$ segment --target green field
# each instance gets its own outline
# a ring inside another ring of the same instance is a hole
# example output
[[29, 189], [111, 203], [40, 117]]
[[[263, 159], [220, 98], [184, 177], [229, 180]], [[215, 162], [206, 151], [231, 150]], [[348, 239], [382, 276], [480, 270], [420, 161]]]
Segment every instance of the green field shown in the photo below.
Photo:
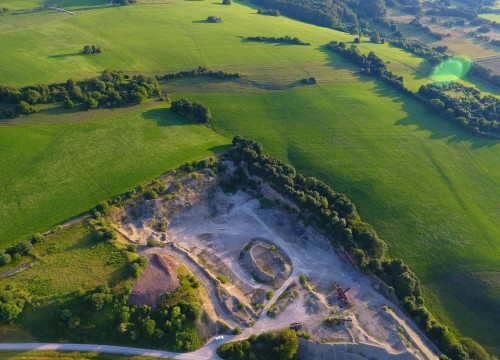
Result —
[[[417, 273], [426, 285], [427, 291], [435, 290], [434, 283], [442, 283], [459, 274], [466, 276], [471, 272], [485, 271], [500, 272], [500, 233], [498, 200], [500, 196], [500, 168], [497, 163], [500, 156], [500, 144], [495, 141], [473, 138], [439, 119], [408, 98], [403, 98], [385, 85], [372, 81], [354, 84], [321, 85], [317, 87], [297, 89], [270, 94], [197, 94], [190, 95], [209, 105], [216, 120], [215, 128], [227, 137], [236, 134], [261, 141], [269, 152], [295, 165], [300, 171], [316, 176], [332, 185], [338, 191], [344, 192], [354, 201], [363, 219], [373, 225], [389, 245], [390, 254], [404, 259]], [[460, 331], [493, 346], [500, 333], [495, 319], [478, 307], [474, 310], [482, 314], [483, 322], [471, 329], [466, 322], [475, 323], [474, 318], [458, 321], [460, 314], [448, 307], [446, 313]], [[456, 293], [438, 292], [444, 303], [448, 301], [462, 302], [458, 288]], [[475, 301], [481, 302], [480, 291], [476, 291]], [[444, 318], [444, 308], [439, 312]]]
[[92, 237], [90, 231], [86, 226], [80, 224], [60, 231], [50, 236], [47, 241], [34, 245], [34, 253], [38, 256], [32, 267], [14, 276], [0, 279], [0, 289], [4, 289], [8, 285], [20, 290], [27, 290], [36, 302], [45, 299], [53, 299], [74, 292], [92, 290], [101, 285], [118, 283], [127, 277], [127, 258], [124, 253], [108, 243], [98, 243]]
[[34, 232], [48, 230], [56, 224], [91, 208], [100, 201], [129, 190], [138, 184], [151, 179], [190, 160], [206, 157], [222, 150], [228, 141], [203, 126], [190, 124], [164, 109], [165, 103], [151, 103], [139, 108], [60, 114], [55, 111], [15, 120], [13, 124], [0, 124], [0, 183], [0, 244], [4, 246], [13, 244]]
[[496, 21], [494, 22], [500, 23], [500, 14], [479, 14], [480, 17], [487, 19], [491, 21]]
[[[0, 124], [0, 245], [12, 244], [36, 231], [41, 231], [90, 208], [99, 201], [129, 189], [187, 161], [204, 157], [224, 149], [231, 136], [238, 134], [262, 142], [269, 152], [293, 164], [301, 171], [324, 180], [354, 200], [364, 220], [370, 223], [389, 244], [390, 254], [405, 259], [426, 284], [426, 295], [432, 309], [449, 324], [500, 353], [498, 319], [486, 309], [498, 308], [497, 277], [500, 271], [500, 232], [498, 200], [500, 196], [500, 142], [471, 137], [380, 82], [357, 74], [358, 69], [323, 47], [332, 40], [352, 42], [354, 36], [280, 17], [260, 16], [247, 0], [225, 7], [210, 1], [194, 1], [90, 9], [105, 2], [67, 0], [59, 4], [80, 13], [76, 16], [53, 11], [20, 15], [0, 14], [0, 42], [7, 51], [0, 52], [0, 82], [15, 85], [56, 82], [92, 76], [106, 68], [135, 72], [158, 74], [201, 66], [246, 74], [244, 78], [233, 81], [213, 81], [206, 78], [164, 81], [166, 91], [199, 99], [211, 106], [216, 134], [204, 126], [187, 124], [164, 109], [165, 104], [156, 102], [132, 108], [63, 113], [50, 107], [39, 114]], [[427, 81], [432, 66], [421, 58], [385, 44], [371, 44], [365, 40], [359, 46], [363, 52], [374, 51], [386, 61], [389, 69], [404, 78], [408, 87], [415, 90]], [[247, 42], [242, 38], [253, 35], [274, 36], [292, 35], [311, 43], [310, 47]], [[460, 279], [480, 287], [476, 292], [462, 292], [445, 286], [460, 283]], [[79, 53], [86, 43], [103, 47], [104, 52], [96, 56], [84, 56]], [[464, 82], [496, 95], [499, 90], [469, 76]], [[300, 78], [315, 76], [320, 85], [309, 87], [300, 86]], [[221, 24], [209, 24], [205, 20], [208, 15], [222, 16]], [[476, 306], [470, 317], [463, 314], [470, 304], [486, 304]]]

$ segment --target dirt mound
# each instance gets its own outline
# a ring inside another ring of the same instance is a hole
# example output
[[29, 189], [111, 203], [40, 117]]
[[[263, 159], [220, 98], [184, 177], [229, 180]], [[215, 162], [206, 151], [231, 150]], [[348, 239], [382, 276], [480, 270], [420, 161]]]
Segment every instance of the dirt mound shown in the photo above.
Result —
[[163, 254], [145, 254], [148, 258], [149, 262], [144, 272], [138, 281], [133, 286], [128, 302], [132, 305], [148, 305], [155, 309], [158, 301], [166, 292], [171, 292], [178, 288], [179, 282], [175, 269], [177, 265], [174, 259], [167, 255]]

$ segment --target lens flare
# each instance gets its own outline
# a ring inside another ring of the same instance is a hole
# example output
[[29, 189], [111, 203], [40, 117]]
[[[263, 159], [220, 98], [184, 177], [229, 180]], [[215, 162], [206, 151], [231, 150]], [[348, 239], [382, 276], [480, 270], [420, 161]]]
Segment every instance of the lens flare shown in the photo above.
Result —
[[467, 74], [470, 69], [472, 65], [471, 59], [464, 57], [460, 56], [454, 56], [444, 61], [433, 69], [430, 77], [433, 82], [440, 83], [449, 83], [463, 78]]

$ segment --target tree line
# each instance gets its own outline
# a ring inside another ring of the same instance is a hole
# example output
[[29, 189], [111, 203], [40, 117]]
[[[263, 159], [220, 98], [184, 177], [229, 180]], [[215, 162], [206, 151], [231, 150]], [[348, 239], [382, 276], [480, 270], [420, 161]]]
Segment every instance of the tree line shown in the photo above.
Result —
[[[238, 167], [237, 173], [245, 174], [246, 171], [251, 176], [257, 176], [265, 180], [278, 192], [295, 203], [301, 210], [303, 217], [320, 227], [334, 245], [343, 247], [357, 265], [366, 271], [370, 270], [388, 284], [394, 291], [414, 320], [436, 345], [447, 355], [440, 359], [466, 360], [473, 359], [490, 359], [489, 355], [473, 339], [456, 337], [450, 330], [435, 319], [425, 306], [419, 279], [401, 259], [391, 259], [386, 256], [387, 245], [370, 225], [362, 221], [354, 205], [345, 195], [337, 193], [326, 184], [315, 178], [302, 176], [291, 166], [265, 153], [261, 145], [253, 141], [236, 136], [233, 140], [228, 155]], [[239, 182], [250, 182], [246, 176], [240, 176]]]
[[246, 37], [247, 40], [257, 42], [278, 43], [284, 43], [289, 44], [306, 46], [310, 46], [311, 44], [307, 42], [303, 42], [303, 41], [296, 37], [292, 37], [287, 35], [283, 37], [272, 37], [258, 36], [254, 36]]
[[[500, 111], [500, 100], [490, 95], [482, 96], [480, 92], [473, 88], [468, 88], [456, 83], [446, 85], [434, 84], [420, 86], [419, 92], [414, 92], [404, 86], [402, 77], [395, 75], [388, 70], [382, 59], [372, 52], [367, 55], [362, 54], [354, 44], [348, 48], [344, 42], [331, 41], [326, 47], [361, 67], [362, 74], [378, 77], [404, 94], [408, 95], [427, 106], [430, 110], [437, 113], [450, 122], [461, 127], [474, 135], [500, 139]], [[455, 99], [445, 93], [451, 90], [462, 91], [464, 95]]]
[[224, 344], [217, 349], [217, 354], [222, 358], [226, 360], [273, 360], [277, 359], [284, 360], [291, 360], [297, 352], [299, 345], [299, 341], [296, 332], [290, 329], [286, 329], [279, 332], [272, 331], [263, 333], [259, 335], [251, 335], [248, 339]]
[[216, 71], [208, 70], [204, 67], [200, 66], [197, 69], [180, 71], [179, 72], [169, 73], [162, 76], [155, 77], [159, 80], [164, 79], [168, 79], [200, 77], [208, 77], [218, 79], [225, 79], [240, 78], [244, 75], [240, 73], [230, 73], [223, 71]]
[[83, 104], [84, 110], [90, 110], [99, 107], [117, 107], [132, 104], [139, 104], [149, 98], [159, 97], [162, 89], [154, 77], [148, 77], [141, 75], [130, 77], [122, 72], [114, 70], [104, 70], [99, 77], [78, 81], [69, 78], [65, 83], [29, 86], [18, 88], [4, 85], [0, 85], [0, 102], [15, 105], [10, 109], [0, 109], [0, 118], [14, 118], [21, 115], [26, 115], [37, 111], [36, 104], [62, 103], [66, 107], [70, 108], [78, 103]]
[[355, 2], [347, 0], [343, 1], [339, 0], [335, 1], [331, 0], [254, 0], [255, 3], [268, 9], [273, 9], [284, 15], [288, 16], [295, 19], [321, 26], [335, 29], [345, 31], [347, 24], [357, 24], [357, 16], [351, 7], [357, 6]]

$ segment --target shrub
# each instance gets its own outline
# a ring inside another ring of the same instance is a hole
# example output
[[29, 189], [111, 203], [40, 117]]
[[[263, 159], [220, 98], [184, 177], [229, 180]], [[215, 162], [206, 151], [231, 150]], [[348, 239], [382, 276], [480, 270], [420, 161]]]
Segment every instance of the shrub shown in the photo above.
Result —
[[108, 201], [103, 201], [96, 205], [95, 210], [103, 214], [106, 214], [109, 209], [109, 205]]
[[274, 291], [272, 290], [268, 290], [266, 293], [266, 298], [269, 300], [271, 300], [274, 295]]
[[154, 190], [150, 190], [146, 192], [144, 196], [146, 198], [144, 199], [150, 200], [159, 198], [158, 197], [158, 195], [156, 191]]
[[137, 250], [137, 245], [135, 244], [128, 244], [126, 250], [127, 248], [127, 251], [135, 253]]
[[47, 239], [46, 238], [43, 234], [37, 233], [31, 237], [31, 243], [34, 244], [41, 242], [43, 242]]
[[213, 23], [218, 23], [222, 22], [222, 19], [220, 17], [214, 16], [208, 16], [207, 19], [208, 22]]

